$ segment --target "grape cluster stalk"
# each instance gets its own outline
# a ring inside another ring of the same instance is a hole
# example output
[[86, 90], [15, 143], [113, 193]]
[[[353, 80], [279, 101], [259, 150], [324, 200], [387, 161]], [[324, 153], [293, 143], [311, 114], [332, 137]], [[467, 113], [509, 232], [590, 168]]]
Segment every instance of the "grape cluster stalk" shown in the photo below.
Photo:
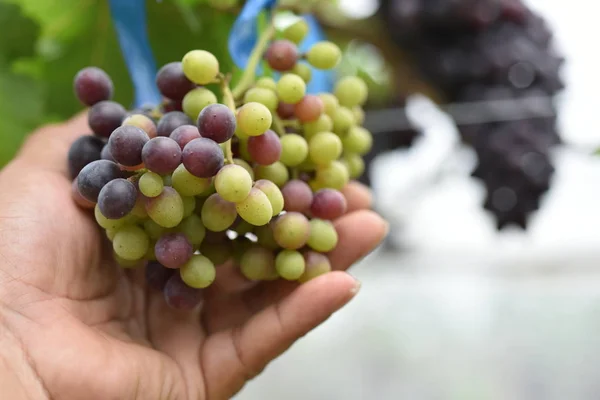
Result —
[[546, 107], [546, 111], [538, 116], [512, 118], [502, 121], [466, 124], [458, 126], [464, 141], [473, 147], [478, 157], [478, 164], [473, 173], [485, 186], [487, 193], [484, 205], [495, 216], [498, 230], [510, 225], [526, 227], [531, 214], [539, 209], [544, 194], [550, 188], [554, 170], [551, 158], [553, 147], [561, 143], [556, 125], [556, 110], [552, 99], [563, 87], [560, 70], [564, 60], [554, 51], [551, 32], [543, 19], [525, 6], [521, 0], [383, 0], [381, 12], [394, 39], [399, 45], [408, 49], [423, 77], [440, 90], [446, 102], [489, 104], [491, 114], [498, 103], [513, 101], [533, 110]]
[[[111, 99], [114, 91], [110, 76], [96, 67], [86, 67], [74, 79], [75, 94], [89, 109], [89, 126], [93, 132], [74, 141], [67, 160], [73, 180], [73, 195], [77, 204], [93, 211], [97, 222], [113, 245], [115, 259], [122, 268], [145, 268], [148, 285], [163, 291], [167, 304], [180, 309], [191, 309], [201, 302], [203, 290], [215, 282], [218, 267], [231, 260], [249, 281], [267, 281], [281, 279], [303, 283], [332, 270], [327, 254], [337, 246], [339, 236], [332, 222], [346, 212], [348, 202], [340, 190], [352, 179], [359, 178], [364, 170], [363, 157], [372, 147], [372, 135], [361, 126], [364, 116], [362, 108], [368, 97], [367, 85], [356, 76], [341, 77], [332, 93], [306, 94], [312, 69], [333, 69], [341, 60], [341, 50], [329, 41], [318, 42], [303, 54], [297, 49], [309, 31], [307, 23], [301, 19], [282, 31], [275, 41], [275, 27], [266, 29], [256, 46], [247, 68], [236, 87], [230, 88], [230, 76], [220, 71], [219, 59], [205, 50], [190, 50], [181, 60], [166, 64], [157, 72], [156, 83], [165, 100], [155, 108], [128, 110]], [[276, 80], [267, 75], [255, 76], [259, 62], [264, 62], [281, 76]], [[218, 85], [219, 90], [210, 90], [209, 86]]]

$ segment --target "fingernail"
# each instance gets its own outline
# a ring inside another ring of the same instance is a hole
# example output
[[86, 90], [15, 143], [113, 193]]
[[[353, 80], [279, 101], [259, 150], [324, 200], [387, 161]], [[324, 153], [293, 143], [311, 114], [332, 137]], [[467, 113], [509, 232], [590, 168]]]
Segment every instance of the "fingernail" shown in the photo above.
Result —
[[362, 284], [359, 280], [355, 280], [355, 286], [351, 289], [351, 293], [353, 297], [354, 296], [360, 291]]

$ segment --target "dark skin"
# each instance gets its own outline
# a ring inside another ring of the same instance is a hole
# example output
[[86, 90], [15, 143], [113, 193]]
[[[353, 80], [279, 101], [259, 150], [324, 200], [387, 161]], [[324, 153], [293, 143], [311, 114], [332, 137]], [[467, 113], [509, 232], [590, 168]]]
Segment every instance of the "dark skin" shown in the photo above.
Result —
[[208, 290], [202, 307], [194, 312], [178, 312], [167, 307], [160, 293], [146, 288], [142, 270], [121, 270], [111, 260], [110, 247], [88, 211], [77, 208], [71, 197], [71, 185], [66, 169], [66, 154], [72, 141], [89, 130], [83, 114], [66, 123], [42, 128], [29, 138], [17, 157], [0, 172], [0, 354], [0, 398], [15, 399], [142, 399], [228, 399], [265, 368], [268, 363], [350, 301], [360, 288], [358, 281], [344, 271], [375, 248], [385, 236], [388, 226], [378, 215], [368, 210], [371, 200], [368, 190], [353, 182], [344, 190], [349, 202], [349, 212], [335, 222], [340, 238], [339, 245], [330, 256], [334, 270], [301, 286], [287, 282], [253, 284], [245, 280], [231, 264], [218, 267], [217, 283]]

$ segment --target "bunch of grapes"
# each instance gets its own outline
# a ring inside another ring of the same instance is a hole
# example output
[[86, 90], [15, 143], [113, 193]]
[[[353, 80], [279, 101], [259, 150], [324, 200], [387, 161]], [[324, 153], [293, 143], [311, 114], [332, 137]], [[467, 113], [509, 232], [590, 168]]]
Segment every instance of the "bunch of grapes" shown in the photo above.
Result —
[[476, 150], [480, 162], [473, 175], [483, 181], [487, 191], [485, 207], [495, 215], [499, 229], [512, 224], [526, 227], [529, 215], [539, 208], [542, 196], [549, 189], [554, 170], [551, 159], [552, 147], [560, 143], [555, 121], [556, 109], [550, 99], [564, 87], [559, 74], [564, 60], [556, 54], [552, 46], [552, 36], [543, 19], [531, 11], [519, 0], [384, 0], [381, 11], [396, 42], [401, 46], [408, 49], [423, 77], [440, 90], [446, 102], [477, 103], [475, 114], [482, 104], [490, 104], [486, 109], [493, 114], [494, 108], [503, 103], [510, 104], [521, 112], [540, 108], [541, 103], [547, 104], [544, 112], [538, 115], [532, 111], [529, 116], [517, 117], [508, 115], [510, 119], [459, 125], [463, 139]]
[[[97, 223], [104, 229], [113, 246], [115, 260], [124, 268], [146, 267], [148, 284], [163, 291], [168, 305], [188, 310], [202, 300], [202, 291], [215, 281], [217, 267], [231, 260], [249, 281], [284, 279], [301, 283], [332, 270], [327, 254], [337, 246], [338, 235], [332, 221], [346, 213], [347, 201], [341, 190], [351, 179], [360, 177], [364, 169], [362, 157], [372, 146], [372, 135], [360, 126], [363, 119], [362, 104], [367, 100], [367, 86], [355, 76], [344, 77], [336, 83], [334, 93], [306, 94], [306, 83], [310, 81], [312, 68], [333, 69], [341, 60], [341, 51], [335, 44], [325, 41], [317, 43], [302, 55], [297, 48], [308, 32], [307, 24], [301, 20], [286, 29], [282, 39], [267, 41], [261, 58], [280, 76], [276, 80], [266, 75], [256, 79], [253, 70], [249, 80], [243, 80], [231, 91], [228, 77], [220, 71], [219, 62], [213, 54], [203, 50], [189, 51], [180, 61], [164, 65], [157, 74], [156, 83], [165, 99], [162, 105], [129, 111], [111, 99], [114, 87], [107, 73], [89, 66], [78, 73], [74, 82], [76, 95], [89, 109], [89, 125], [94, 134], [83, 136], [73, 143], [68, 160], [73, 182], [74, 199], [83, 207], [93, 209]], [[207, 85], [220, 84], [221, 101]]]

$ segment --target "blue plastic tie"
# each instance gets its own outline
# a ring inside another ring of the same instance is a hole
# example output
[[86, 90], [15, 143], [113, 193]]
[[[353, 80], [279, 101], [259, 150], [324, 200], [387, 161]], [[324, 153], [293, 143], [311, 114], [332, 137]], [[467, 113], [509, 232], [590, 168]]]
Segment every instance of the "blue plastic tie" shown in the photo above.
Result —
[[163, 99], [155, 83], [156, 65], [147, 34], [145, 0], [109, 0], [111, 14], [117, 33], [122, 51], [135, 91], [135, 107], [140, 107], [146, 105], [158, 105]]

